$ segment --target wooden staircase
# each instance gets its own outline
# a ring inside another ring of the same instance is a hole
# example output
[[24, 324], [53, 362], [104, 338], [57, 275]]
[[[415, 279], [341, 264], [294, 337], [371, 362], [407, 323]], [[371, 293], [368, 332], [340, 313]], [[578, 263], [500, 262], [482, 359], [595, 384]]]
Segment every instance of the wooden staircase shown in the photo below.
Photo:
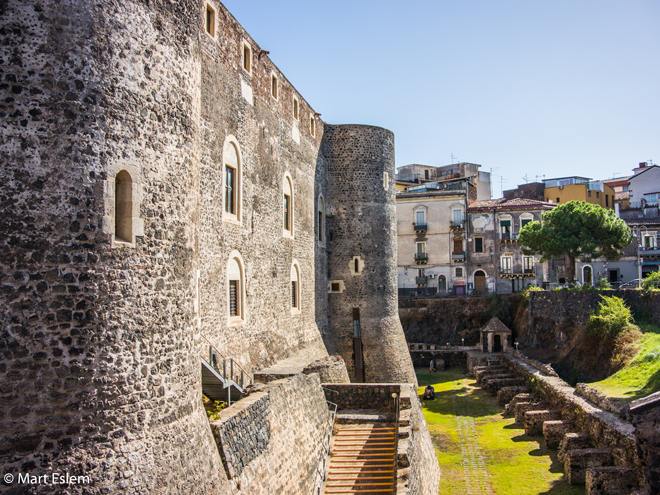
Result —
[[322, 493], [330, 495], [337, 494], [372, 494], [395, 493], [396, 427], [395, 423], [373, 422], [371, 423], [345, 424], [336, 424], [335, 431], [331, 444], [329, 465]]

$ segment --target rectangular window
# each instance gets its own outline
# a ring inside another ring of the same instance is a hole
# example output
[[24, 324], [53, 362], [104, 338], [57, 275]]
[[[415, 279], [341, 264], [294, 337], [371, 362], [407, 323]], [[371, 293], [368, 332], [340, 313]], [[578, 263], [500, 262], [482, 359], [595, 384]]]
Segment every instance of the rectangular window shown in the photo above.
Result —
[[501, 271], [504, 273], [511, 273], [512, 269], [512, 257], [508, 256], [501, 258]]
[[461, 267], [457, 267], [455, 270], [455, 276], [458, 277], [463, 277], [463, 268]]
[[521, 228], [530, 223], [534, 220], [531, 219], [521, 219]]
[[292, 304], [292, 308], [296, 308], [298, 307], [297, 294], [297, 282], [292, 280], [291, 284]]
[[426, 251], [426, 243], [422, 242], [418, 243], [417, 244], [417, 254], [424, 254]]
[[310, 118], [310, 131], [312, 136], [315, 136], [315, 123], [314, 116], [313, 116], [311, 117]]
[[606, 203], [606, 207], [609, 207], [609, 195], [605, 195]]
[[277, 99], [278, 95], [278, 82], [277, 77], [273, 74], [271, 77], [271, 94], [273, 98]]
[[323, 240], [324, 231], [323, 220], [323, 212], [319, 210], [318, 215], [318, 240], [322, 242]]
[[458, 225], [458, 224], [462, 223], [462, 211], [460, 210], [453, 210], [452, 213], [452, 220], [454, 224]]
[[239, 280], [230, 280], [229, 283], [230, 316], [240, 316], [239, 305]]
[[425, 223], [425, 212], [423, 211], [417, 211], [416, 214], [416, 224], [419, 225], [424, 225]]
[[236, 214], [236, 169], [230, 166], [226, 165], [225, 168], [225, 212], [232, 214]]
[[206, 31], [211, 37], [215, 37], [215, 12], [211, 6], [207, 4], [206, 9]]
[[524, 256], [523, 259], [523, 268], [526, 274], [527, 273], [532, 273], [534, 270], [534, 257], [530, 256]]
[[588, 192], [588, 197], [591, 197], [592, 193], [591, 195], [591, 190], [586, 191]]
[[463, 241], [459, 239], [460, 240], [454, 240], [453, 243], [453, 254], [459, 254], [463, 253]]
[[484, 252], [483, 247], [483, 238], [481, 237], [476, 237], [474, 240], [474, 249], [475, 253], [482, 253]]
[[558, 196], [556, 199], [556, 203], [559, 204], [560, 203], [560, 199]]
[[284, 229], [289, 231], [291, 230], [290, 221], [290, 196], [285, 194], [284, 197]]
[[299, 104], [297, 98], [294, 97], [293, 104], [293, 113], [294, 119], [298, 120], [299, 116]]
[[251, 72], [251, 49], [248, 44], [244, 44], [243, 49], [243, 67], [247, 72]]
[[331, 291], [334, 292], [339, 292], [340, 290], [340, 284], [338, 283], [331, 283]]
[[500, 223], [501, 235], [501, 239], [510, 239], [511, 229], [511, 220], [501, 220]]
[[596, 198], [599, 198], [599, 193], [597, 190], [596, 194]]

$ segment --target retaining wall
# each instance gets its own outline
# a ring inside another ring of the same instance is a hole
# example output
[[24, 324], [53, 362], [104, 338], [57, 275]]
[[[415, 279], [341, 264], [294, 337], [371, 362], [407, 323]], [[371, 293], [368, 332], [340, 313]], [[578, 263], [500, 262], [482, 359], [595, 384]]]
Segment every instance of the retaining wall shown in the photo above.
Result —
[[588, 434], [596, 447], [611, 449], [616, 465], [631, 467], [635, 467], [638, 461], [632, 425], [620, 419], [614, 414], [594, 405], [578, 395], [572, 387], [558, 377], [546, 375], [537, 369], [510, 354], [504, 354], [501, 361], [514, 373], [524, 378], [531, 389], [545, 400], [551, 403], [553, 408], [561, 411], [563, 420], [572, 421], [577, 429]]
[[444, 360], [446, 368], [457, 367], [467, 367], [467, 352], [464, 350], [411, 350], [410, 353], [414, 367], [428, 368], [431, 360], [443, 359]]
[[363, 410], [367, 409], [383, 411], [395, 411], [395, 402], [392, 396], [393, 393], [400, 394], [402, 386], [401, 384], [359, 384], [330, 383], [323, 384], [326, 398], [329, 401], [337, 404], [338, 410]]

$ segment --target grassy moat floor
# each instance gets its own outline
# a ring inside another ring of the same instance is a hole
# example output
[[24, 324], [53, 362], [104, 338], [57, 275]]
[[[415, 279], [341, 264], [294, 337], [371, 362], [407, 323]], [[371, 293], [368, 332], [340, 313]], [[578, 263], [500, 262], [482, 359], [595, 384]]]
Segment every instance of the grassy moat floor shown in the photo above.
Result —
[[417, 370], [420, 396], [426, 385], [433, 384], [437, 398], [424, 402], [424, 414], [430, 431], [442, 472], [439, 495], [584, 495], [584, 486], [571, 486], [564, 481], [563, 467], [558, 460], [556, 451], [545, 449], [542, 437], [526, 437], [524, 429], [514, 424], [513, 418], [502, 417], [503, 409], [496, 400], [478, 387], [474, 378], [465, 376], [465, 369], [454, 368], [443, 372], [431, 373], [421, 369]]

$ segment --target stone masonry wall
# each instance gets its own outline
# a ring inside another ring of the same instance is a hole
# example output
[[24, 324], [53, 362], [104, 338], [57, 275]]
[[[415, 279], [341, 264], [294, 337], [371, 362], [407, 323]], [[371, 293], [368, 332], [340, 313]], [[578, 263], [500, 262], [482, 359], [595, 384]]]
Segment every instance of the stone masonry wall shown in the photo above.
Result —
[[[331, 329], [337, 350], [345, 360], [350, 378], [355, 379], [355, 360], [353, 348], [353, 308], [359, 308], [366, 382], [399, 382], [416, 383], [416, 377], [408, 352], [402, 352], [407, 346], [398, 315], [398, 299], [396, 275], [396, 245], [394, 137], [390, 131], [372, 126], [344, 125], [340, 126], [326, 126], [323, 141], [323, 153], [326, 160], [327, 192], [335, 208], [332, 224], [332, 241], [328, 241], [328, 257], [329, 279], [343, 282], [344, 291], [329, 294], [329, 312]], [[355, 257], [359, 257], [359, 272], [354, 271]]]
[[[199, 266], [200, 276], [199, 284], [201, 332], [225, 356], [232, 357], [247, 371], [259, 370], [275, 362], [304, 352], [311, 360], [327, 356], [323, 338], [316, 324], [318, 313], [315, 307], [317, 301], [316, 266], [322, 256], [317, 256], [317, 199], [322, 192], [317, 185], [317, 164], [323, 131], [323, 122], [315, 117], [315, 135], [311, 135], [310, 120], [315, 112], [245, 30], [220, 3], [211, 1], [217, 12], [217, 34], [215, 40], [203, 32], [201, 38], [201, 138]], [[232, 138], [240, 150], [240, 199], [238, 222], [223, 217], [224, 173], [225, 152]], [[245, 301], [244, 322], [235, 326], [228, 323], [227, 266], [232, 251], [240, 253], [244, 265]], [[293, 191], [293, 237], [283, 235], [283, 190], [286, 172], [291, 176]], [[300, 311], [292, 311], [290, 274], [295, 260], [300, 268]], [[251, 47], [251, 73], [242, 68], [243, 43]], [[271, 74], [278, 77], [278, 98], [271, 96]], [[293, 97], [299, 100], [299, 118], [295, 119], [293, 113]], [[320, 319], [327, 334], [327, 317]]]
[[408, 493], [418, 495], [436, 495], [438, 492], [441, 470], [436, 456], [435, 449], [424, 417], [419, 399], [415, 389], [410, 393], [411, 406], [410, 439], [408, 445], [408, 457], [410, 461], [410, 471], [408, 483]]
[[622, 298], [634, 314], [646, 316], [654, 324], [660, 324], [660, 292], [654, 291], [628, 290], [602, 290], [597, 291], [534, 291], [529, 294], [528, 316], [523, 328], [519, 328], [519, 340], [523, 346], [535, 347], [554, 346], [565, 342], [573, 328], [588, 324], [589, 312], [597, 309], [602, 296], [614, 296]]
[[[92, 485], [67, 487], [68, 493], [223, 493], [227, 482], [201, 403], [199, 360], [194, 344], [198, 334], [194, 324], [195, 225], [198, 212], [199, 165], [200, 73], [199, 35], [202, 24], [202, 5], [198, 0], [162, 1], [6, 0], [0, 3], [0, 89], [1, 214], [0, 219], [0, 284], [3, 294], [0, 313], [0, 430], [0, 463], [2, 473], [47, 474], [55, 470], [90, 476]], [[114, 239], [114, 180], [121, 169], [131, 174], [133, 236], [126, 244]], [[25, 490], [51, 492], [53, 487], [43, 486]]]
[[336, 404], [339, 411], [344, 410], [357, 410], [366, 409], [384, 411], [395, 411], [396, 407], [395, 402], [392, 396], [392, 393], [401, 394], [401, 384], [356, 384], [324, 383], [324, 392], [327, 400]]
[[[248, 396], [249, 405], [245, 407], [240, 401], [222, 412], [227, 418], [214, 423], [213, 428], [217, 440], [227, 434], [234, 435], [228, 447], [232, 453], [232, 482], [235, 489], [240, 488], [242, 495], [267, 495], [272, 494], [295, 495], [312, 493], [320, 477], [320, 470], [327, 452], [327, 440], [332, 428], [332, 418], [318, 376], [314, 375], [297, 375], [292, 378], [271, 382], [252, 402]], [[236, 427], [241, 428], [240, 433], [236, 435]], [[268, 424], [267, 438], [264, 427]], [[240, 412], [236, 413], [232, 408], [238, 408]]]

